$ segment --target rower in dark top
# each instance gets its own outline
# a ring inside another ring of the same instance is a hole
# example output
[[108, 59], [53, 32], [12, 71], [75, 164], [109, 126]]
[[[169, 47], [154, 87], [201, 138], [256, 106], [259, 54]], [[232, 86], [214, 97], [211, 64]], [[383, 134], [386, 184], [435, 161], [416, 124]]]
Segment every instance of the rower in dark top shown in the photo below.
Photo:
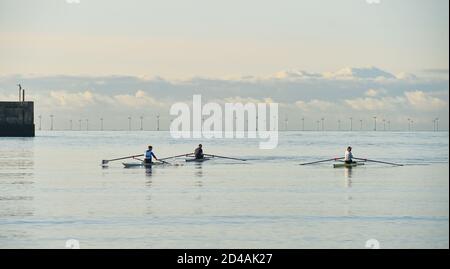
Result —
[[199, 144], [197, 148], [196, 148], [194, 152], [195, 156], [195, 159], [204, 159], [204, 156], [202, 148], [202, 144]]
[[155, 160], [159, 160], [158, 159], [155, 155], [152, 150], [153, 148], [152, 146], [148, 146], [148, 150], [145, 153], [145, 157], [144, 162], [145, 164], [149, 164], [153, 163], [152, 158], [155, 158]]

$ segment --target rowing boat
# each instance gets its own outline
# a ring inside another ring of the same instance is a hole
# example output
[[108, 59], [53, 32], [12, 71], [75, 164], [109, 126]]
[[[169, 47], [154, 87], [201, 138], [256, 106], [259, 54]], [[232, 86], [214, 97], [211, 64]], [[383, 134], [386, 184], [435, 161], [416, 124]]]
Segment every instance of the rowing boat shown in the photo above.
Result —
[[348, 164], [350, 163], [341, 162], [343, 163], [337, 163], [333, 164], [333, 167], [336, 168], [350, 168], [358, 166], [364, 165], [364, 162], [355, 162]]
[[207, 161], [213, 159], [211, 158], [204, 158], [200, 159], [191, 158], [184, 160], [187, 162], [197, 162], [199, 163]]
[[147, 163], [141, 162], [137, 163], [136, 162], [132, 163], [122, 163], [124, 166], [124, 168], [133, 168], [140, 167], [151, 168], [151, 167], [156, 165], [158, 166], [166, 164], [166, 163], [159, 162]]

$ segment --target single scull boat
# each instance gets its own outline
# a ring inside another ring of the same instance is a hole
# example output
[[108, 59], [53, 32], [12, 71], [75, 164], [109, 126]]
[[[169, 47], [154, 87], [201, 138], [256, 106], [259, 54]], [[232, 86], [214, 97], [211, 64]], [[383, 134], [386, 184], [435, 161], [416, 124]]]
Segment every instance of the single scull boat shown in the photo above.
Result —
[[364, 162], [355, 162], [348, 164], [350, 163], [346, 163], [342, 162], [343, 163], [337, 163], [333, 164], [333, 167], [336, 168], [350, 168], [358, 166], [364, 165]]

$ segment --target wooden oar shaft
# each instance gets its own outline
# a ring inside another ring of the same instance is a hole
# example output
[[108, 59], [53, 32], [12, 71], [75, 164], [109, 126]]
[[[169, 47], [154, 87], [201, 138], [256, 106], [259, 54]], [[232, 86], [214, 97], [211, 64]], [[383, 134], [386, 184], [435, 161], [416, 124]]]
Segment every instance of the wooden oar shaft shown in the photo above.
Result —
[[303, 163], [299, 165], [307, 165], [320, 163], [324, 162], [333, 161], [344, 159], [344, 157], [339, 157], [341, 158], [335, 158], [323, 160], [317, 161], [307, 163]]
[[107, 162], [108, 162], [120, 160], [126, 159], [140, 157], [145, 155], [143, 154], [138, 154], [140, 155], [135, 155], [124, 157], [107, 160], [103, 160]]
[[160, 161], [161, 159], [161, 161], [170, 159], [175, 158], [182, 157], [186, 157], [193, 154], [194, 153], [186, 153], [188, 154], [184, 154], [173, 156], [167, 157], [159, 159]]
[[388, 162], [381, 161], [368, 159], [359, 158], [355, 158], [353, 159], [361, 160], [369, 162], [379, 163], [392, 165], [397, 166], [403, 166], [403, 164], [400, 164]]
[[206, 156], [215, 157], [219, 158], [228, 159], [242, 161], [247, 161], [244, 159], [236, 158], [223, 156], [208, 154], [203, 154]]

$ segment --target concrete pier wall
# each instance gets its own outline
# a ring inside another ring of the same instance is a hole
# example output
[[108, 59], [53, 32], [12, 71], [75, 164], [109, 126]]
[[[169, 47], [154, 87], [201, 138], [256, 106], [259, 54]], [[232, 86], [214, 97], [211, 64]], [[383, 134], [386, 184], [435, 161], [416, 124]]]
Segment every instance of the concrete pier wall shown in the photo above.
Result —
[[35, 137], [34, 112], [34, 102], [0, 102], [0, 137]]

